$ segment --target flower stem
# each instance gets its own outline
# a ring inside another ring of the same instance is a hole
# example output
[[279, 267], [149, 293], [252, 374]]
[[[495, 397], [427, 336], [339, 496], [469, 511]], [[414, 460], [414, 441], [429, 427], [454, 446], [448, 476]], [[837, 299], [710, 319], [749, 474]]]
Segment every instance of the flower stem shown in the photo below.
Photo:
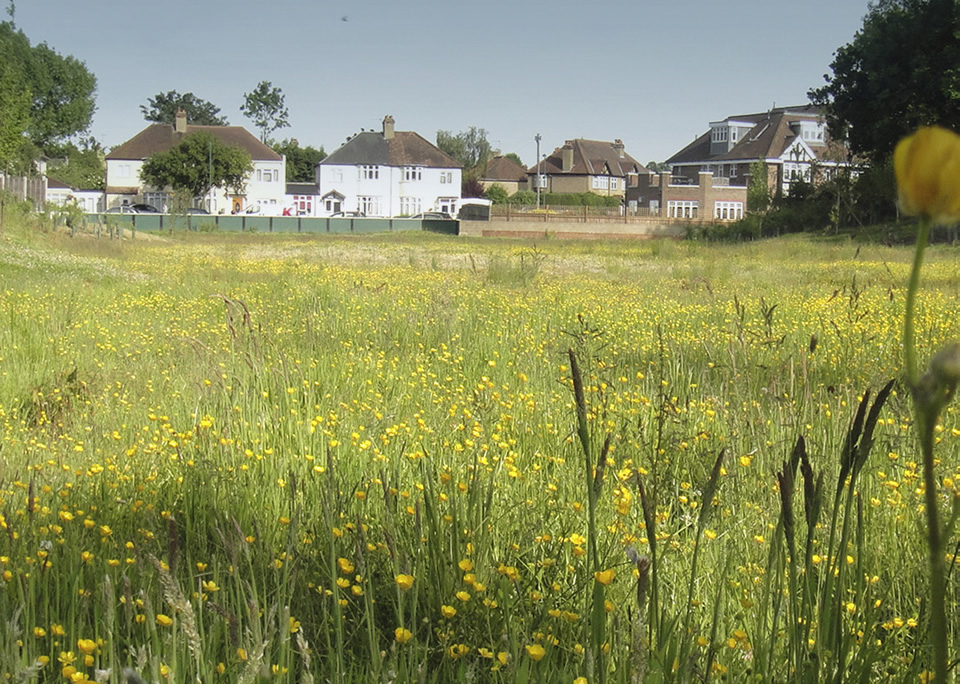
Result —
[[916, 293], [919, 288], [919, 280], [920, 272], [931, 226], [929, 219], [921, 218], [919, 225], [919, 230], [913, 264], [909, 280], [906, 301], [903, 344], [906, 375], [911, 391], [915, 390], [919, 380], [916, 357], [914, 313]]
[[920, 273], [931, 227], [931, 220], [921, 217], [915, 254], [907, 291], [903, 342], [906, 379], [913, 399], [915, 420], [919, 435], [923, 467], [925, 506], [928, 528], [928, 536], [930, 576], [930, 631], [934, 654], [933, 668], [937, 681], [946, 681], [948, 669], [947, 628], [945, 609], [945, 575], [943, 545], [939, 520], [938, 501], [938, 485], [934, 467], [934, 431], [940, 407], [928, 388], [921, 383], [918, 367], [915, 344], [915, 302]]

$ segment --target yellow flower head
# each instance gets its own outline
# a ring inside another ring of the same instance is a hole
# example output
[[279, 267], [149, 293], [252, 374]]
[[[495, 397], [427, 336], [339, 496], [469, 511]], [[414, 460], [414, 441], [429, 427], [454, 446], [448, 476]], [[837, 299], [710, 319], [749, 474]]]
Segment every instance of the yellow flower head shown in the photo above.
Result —
[[414, 577], [410, 575], [404, 574], [399, 574], [395, 576], [395, 580], [398, 586], [405, 591], [411, 589], [414, 583]]
[[395, 637], [396, 641], [400, 644], [404, 644], [411, 640], [413, 636], [411, 631], [402, 627], [398, 627], [395, 631]]
[[526, 645], [525, 648], [530, 658], [536, 662], [539, 662], [545, 655], [545, 649], [539, 644], [534, 644], [532, 645]]
[[156, 623], [161, 626], [166, 627], [170, 627], [173, 623], [173, 619], [165, 614], [157, 614], [155, 618]]
[[949, 223], [960, 220], [960, 136], [946, 129], [935, 126], [921, 128], [898, 143], [894, 155], [894, 168], [899, 191], [901, 208], [905, 213], [919, 215], [936, 223]]
[[608, 585], [614, 580], [615, 576], [615, 571], [611, 569], [600, 571], [595, 573], [595, 578], [597, 582], [603, 585]]

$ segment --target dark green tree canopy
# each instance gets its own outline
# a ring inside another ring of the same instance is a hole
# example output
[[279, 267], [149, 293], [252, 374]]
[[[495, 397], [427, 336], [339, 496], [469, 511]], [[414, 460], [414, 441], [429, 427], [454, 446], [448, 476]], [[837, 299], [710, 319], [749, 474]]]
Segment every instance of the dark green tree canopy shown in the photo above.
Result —
[[174, 89], [165, 93], [160, 93], [149, 99], [146, 105], [141, 105], [140, 108], [145, 120], [158, 123], [174, 124], [176, 112], [181, 108], [186, 112], [188, 123], [192, 125], [211, 125], [222, 126], [229, 125], [226, 116], [220, 114], [220, 109], [210, 102], [197, 97], [192, 93], [181, 94]]
[[316, 165], [327, 156], [322, 146], [319, 150], [311, 146], [301, 147], [295, 138], [271, 145], [273, 150], [286, 157], [286, 182], [314, 182], [316, 178]]
[[64, 57], [44, 43], [32, 47], [24, 32], [16, 30], [11, 22], [0, 22], [0, 61], [9, 72], [3, 78], [16, 80], [31, 95], [29, 119], [25, 129], [28, 138], [41, 150], [64, 141], [89, 129], [95, 109], [96, 80], [83, 63], [71, 56]]
[[878, 161], [889, 155], [899, 139], [921, 125], [938, 124], [960, 131], [960, 23], [958, 19], [958, 3], [954, 0], [881, 0], [871, 6], [861, 29], [850, 43], [839, 48], [831, 65], [832, 74], [825, 75], [826, 85], [809, 91], [810, 100], [824, 108], [831, 136], [837, 139], [846, 139], [853, 153]]
[[272, 86], [271, 82], [262, 80], [252, 92], [244, 94], [245, 102], [240, 108], [241, 112], [255, 124], [261, 131], [261, 141], [267, 143], [268, 137], [273, 131], [289, 126], [289, 113], [285, 105], [285, 97], [280, 88]]
[[201, 197], [214, 187], [224, 187], [237, 191], [241, 191], [252, 168], [251, 158], [245, 150], [225, 145], [209, 132], [202, 131], [189, 135], [178, 145], [163, 153], [154, 154], [142, 165], [141, 178], [148, 184], [159, 189], [170, 187], [177, 191], [188, 191], [195, 198]]
[[455, 159], [463, 165], [465, 172], [484, 166], [492, 153], [491, 146], [487, 138], [487, 132], [484, 128], [471, 127], [467, 130], [456, 134], [441, 130], [437, 132], [437, 146], [443, 151]]
[[525, 166], [522, 161], [518, 154], [514, 153], [515, 152], [511, 152], [504, 155], [504, 156], [512, 161], [521, 166]]

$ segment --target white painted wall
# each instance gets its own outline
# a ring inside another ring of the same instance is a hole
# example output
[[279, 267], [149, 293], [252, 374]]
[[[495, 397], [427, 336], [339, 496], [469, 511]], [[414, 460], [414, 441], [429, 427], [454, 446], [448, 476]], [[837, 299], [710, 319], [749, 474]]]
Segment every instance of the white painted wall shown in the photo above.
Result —
[[[420, 199], [420, 212], [440, 211], [440, 198], [453, 198], [458, 204], [461, 193], [461, 170], [454, 168], [445, 169], [422, 167], [420, 180], [405, 180], [406, 175], [403, 167], [379, 166], [379, 177], [375, 179], [363, 178], [361, 168], [355, 165], [322, 165], [317, 166], [317, 180], [321, 197], [335, 190], [344, 196], [342, 211], [361, 211], [358, 198], [363, 196], [378, 197], [380, 206], [376, 215], [386, 217], [401, 216], [401, 197], [415, 197]], [[317, 215], [325, 217], [328, 213], [321, 205]]]

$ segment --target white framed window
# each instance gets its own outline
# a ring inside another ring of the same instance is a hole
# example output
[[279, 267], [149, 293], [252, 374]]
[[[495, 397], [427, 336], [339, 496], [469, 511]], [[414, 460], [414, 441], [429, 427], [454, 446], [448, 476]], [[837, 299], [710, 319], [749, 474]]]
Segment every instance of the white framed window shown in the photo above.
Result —
[[117, 164], [117, 176], [121, 178], [128, 178], [132, 176], [132, 167], [130, 163]]
[[421, 210], [422, 203], [420, 197], [402, 196], [400, 199], [400, 214], [404, 216], [410, 216], [421, 213], [422, 209]]
[[325, 210], [329, 213], [339, 212], [342, 210], [341, 199], [334, 197], [329, 197], [325, 199]]
[[298, 215], [312, 215], [313, 200], [313, 196], [304, 196], [294, 195], [293, 202]]
[[609, 185], [609, 178], [605, 176], [594, 176], [592, 180], [592, 185], [593, 189], [608, 189]]
[[437, 197], [437, 210], [441, 212], [446, 212], [452, 216], [456, 216], [458, 199], [454, 197]]
[[339, 168], [330, 168], [330, 171], [328, 175], [329, 179], [334, 182], [342, 182], [343, 178], [343, 170]]
[[743, 202], [734, 202], [723, 201], [714, 203], [715, 210], [714, 217], [721, 220], [737, 220], [743, 218]]
[[408, 166], [403, 168], [403, 181], [417, 181], [421, 180], [422, 176], [422, 168], [414, 166]]
[[366, 216], [380, 216], [380, 197], [376, 196], [358, 196], [358, 209]]
[[448, 172], [440, 172], [440, 184], [453, 184], [453, 172], [446, 171]]
[[698, 218], [699, 210], [699, 203], [696, 201], [682, 200], [668, 200], [667, 205], [667, 216], [670, 218]]
[[609, 186], [611, 190], [617, 190], [619, 186], [618, 183], [618, 178], [612, 177], [610, 179]]
[[166, 208], [170, 198], [169, 193], [163, 192], [144, 192], [144, 203], [151, 205], [162, 211]]
[[730, 141], [735, 143], [736, 141], [737, 143], [738, 135], [738, 129], [736, 128], [731, 128], [730, 131]]
[[547, 174], [541, 174], [536, 177], [535, 184], [539, 184], [534, 186], [543, 189], [547, 188]]
[[375, 165], [361, 165], [359, 168], [359, 178], [362, 180], [374, 180], [379, 179], [379, 166]]

